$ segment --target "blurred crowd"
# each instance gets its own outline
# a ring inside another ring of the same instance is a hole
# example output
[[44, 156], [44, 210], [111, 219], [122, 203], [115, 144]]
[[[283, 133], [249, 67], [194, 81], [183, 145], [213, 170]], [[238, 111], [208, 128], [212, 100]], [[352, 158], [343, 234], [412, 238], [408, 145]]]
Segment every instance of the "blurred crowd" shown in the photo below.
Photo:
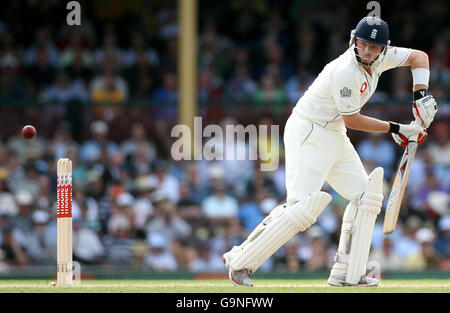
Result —
[[[176, 110], [170, 109], [178, 100], [176, 69], [178, 24], [175, 2], [151, 1], [115, 2], [122, 10], [108, 10], [104, 1], [82, 2], [82, 26], [70, 27], [54, 18], [57, 7], [50, 1], [32, 9], [33, 2], [16, 1], [5, 9], [0, 18], [0, 106], [18, 100], [43, 102], [42, 110], [30, 107], [17, 111], [22, 116], [33, 116], [38, 124], [38, 137], [27, 141], [17, 134], [22, 125], [10, 115], [0, 116], [0, 271], [10, 266], [56, 264], [56, 160], [66, 156], [73, 161], [73, 239], [74, 259], [82, 264], [106, 264], [127, 265], [161, 271], [225, 272], [220, 255], [235, 245], [240, 244], [271, 210], [285, 199], [282, 133], [280, 137], [280, 166], [274, 171], [261, 173], [259, 161], [174, 161], [170, 156], [170, 121], [176, 120]], [[366, 12], [356, 4], [335, 5], [304, 1], [231, 1], [223, 2], [199, 0], [198, 83], [199, 102], [214, 112], [216, 102], [231, 103], [243, 108], [250, 102], [282, 114], [276, 118], [256, 115], [255, 124], [284, 124], [286, 115], [325, 64], [347, 49], [350, 30]], [[414, 162], [396, 232], [388, 236], [382, 234], [383, 211], [377, 219], [370, 259], [379, 262], [382, 270], [450, 270], [450, 145], [448, 111], [450, 75], [449, 28], [442, 14], [449, 8], [447, 2], [429, 1], [426, 10], [408, 9], [406, 4], [383, 4], [382, 15], [391, 26], [392, 42], [426, 51], [430, 55], [431, 89], [441, 109], [429, 131], [429, 138], [421, 145]], [[337, 248], [342, 217], [347, 202], [326, 184], [323, 188], [333, 195], [333, 201], [309, 230], [294, 237], [261, 267], [262, 271], [315, 271], [329, 269]], [[411, 76], [406, 68], [384, 73], [373, 99], [373, 116], [404, 122], [411, 114]], [[389, 136], [349, 132], [368, 172], [378, 165], [385, 169], [385, 201], [402, 151]], [[48, 24], [28, 29], [28, 41], [21, 42], [27, 26], [19, 27], [9, 16], [18, 10], [26, 16], [34, 10], [37, 16], [48, 16]], [[132, 119], [119, 106], [141, 99], [158, 104], [150, 116], [134, 110]], [[71, 101], [87, 104], [90, 111], [79, 105], [84, 127], [73, 123]], [[222, 126], [242, 122], [227, 114], [216, 121]], [[416, 21], [418, 12], [430, 22], [419, 28]], [[249, 148], [245, 138], [237, 138], [235, 145]], [[39, 132], [51, 126], [52, 132]], [[235, 27], [227, 26], [232, 19]]]
[[[56, 182], [55, 163], [58, 158], [67, 157], [73, 161], [73, 233], [74, 259], [84, 264], [118, 264], [145, 267], [160, 271], [182, 270], [224, 272], [221, 254], [241, 242], [274, 207], [285, 200], [283, 159], [276, 171], [260, 172], [259, 162], [250, 160], [176, 161], [159, 157], [155, 144], [149, 140], [144, 127], [137, 123], [132, 126], [132, 136], [121, 143], [108, 140], [108, 123], [99, 120], [90, 124], [91, 136], [80, 144], [72, 139], [69, 131], [63, 127], [51, 138], [37, 138], [28, 140], [16, 135], [0, 146], [0, 240], [1, 262], [12, 265], [37, 264], [53, 264], [56, 256]], [[428, 140], [421, 147], [414, 161], [397, 231], [388, 237], [382, 234], [382, 213], [375, 228], [371, 259], [380, 261], [383, 270], [422, 270], [430, 268], [448, 270], [450, 235], [449, 195], [450, 185], [450, 145], [448, 123], [437, 122]], [[262, 270], [271, 271], [323, 270], [329, 267], [337, 247], [342, 216], [347, 202], [327, 185], [323, 188], [333, 195], [333, 201], [310, 230], [296, 236], [263, 265]], [[385, 168], [385, 203], [398, 158], [397, 148], [391, 139], [381, 135], [372, 135], [360, 141], [357, 148], [369, 173], [376, 165]], [[235, 146], [249, 148], [245, 141], [236, 141]]]
[[[36, 8], [24, 5], [24, 1], [18, 1], [6, 9], [0, 22], [1, 54], [0, 58], [1, 76], [0, 94], [3, 98], [24, 99], [39, 99], [45, 102], [64, 103], [71, 100], [115, 103], [140, 98], [167, 103], [176, 103], [178, 96], [176, 75], [178, 46], [177, 41], [178, 32], [176, 1], [134, 1], [139, 5], [132, 14], [126, 1], [114, 1], [122, 13], [108, 18], [102, 16], [108, 13], [108, 5], [102, 1], [82, 2], [82, 26], [67, 26], [65, 19], [57, 18], [60, 8], [57, 2], [43, 1], [48, 5], [34, 4]], [[359, 6], [341, 5], [333, 7], [332, 2], [284, 1], [229, 1], [221, 3], [205, 0], [199, 1], [198, 66], [198, 90], [201, 103], [220, 99], [230, 101], [248, 101], [278, 105], [294, 104], [324, 65], [347, 49], [350, 31], [365, 12], [362, 6], [360, 14], [352, 15]], [[407, 7], [409, 3], [383, 4], [383, 16], [389, 23], [392, 44], [422, 49], [429, 54], [431, 62], [431, 84], [437, 102], [449, 100], [450, 56], [448, 49], [449, 30], [445, 14], [449, 5], [443, 1], [430, 1], [423, 12], [422, 18], [430, 17], [427, 27], [419, 28], [415, 20], [417, 11]], [[379, 97], [385, 97], [388, 91], [390, 99], [410, 99], [410, 78], [405, 71], [389, 73], [379, 88]], [[17, 27], [9, 15], [19, 10], [28, 24]], [[137, 16], [132, 25], [122, 16]], [[48, 18], [47, 23], [32, 23], [38, 18]], [[227, 27], [230, 20], [235, 21], [234, 27]]]

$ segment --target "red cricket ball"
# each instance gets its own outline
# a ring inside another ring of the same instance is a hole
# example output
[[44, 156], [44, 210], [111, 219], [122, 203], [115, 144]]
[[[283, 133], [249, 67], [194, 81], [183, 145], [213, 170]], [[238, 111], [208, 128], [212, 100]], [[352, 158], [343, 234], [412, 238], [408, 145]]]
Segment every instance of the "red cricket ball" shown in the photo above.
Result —
[[36, 129], [31, 125], [25, 125], [22, 131], [22, 135], [27, 139], [29, 139], [33, 138], [36, 134]]

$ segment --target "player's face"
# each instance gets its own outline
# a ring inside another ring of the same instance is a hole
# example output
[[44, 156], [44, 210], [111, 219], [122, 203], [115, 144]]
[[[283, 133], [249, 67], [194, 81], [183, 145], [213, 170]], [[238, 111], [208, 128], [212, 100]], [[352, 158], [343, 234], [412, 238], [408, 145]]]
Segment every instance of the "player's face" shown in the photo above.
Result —
[[357, 39], [355, 42], [359, 57], [361, 58], [364, 63], [368, 63], [369, 65], [372, 61], [376, 60], [379, 55], [382, 51], [384, 47], [377, 45], [373, 44], [360, 40]]

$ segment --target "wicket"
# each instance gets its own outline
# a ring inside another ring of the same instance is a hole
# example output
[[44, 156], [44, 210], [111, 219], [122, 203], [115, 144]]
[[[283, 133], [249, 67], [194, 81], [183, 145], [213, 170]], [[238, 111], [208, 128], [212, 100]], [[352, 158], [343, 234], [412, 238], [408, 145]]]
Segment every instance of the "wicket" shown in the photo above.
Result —
[[57, 161], [57, 286], [68, 286], [72, 285], [72, 214], [72, 161], [67, 158], [62, 158]]

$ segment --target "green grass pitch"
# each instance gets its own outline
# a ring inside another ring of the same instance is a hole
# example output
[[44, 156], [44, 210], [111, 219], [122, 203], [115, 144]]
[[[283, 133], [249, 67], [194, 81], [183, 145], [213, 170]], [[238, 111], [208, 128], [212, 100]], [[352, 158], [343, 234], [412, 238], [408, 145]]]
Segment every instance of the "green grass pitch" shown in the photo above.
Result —
[[255, 279], [255, 287], [235, 287], [227, 280], [89, 280], [81, 281], [79, 285], [70, 287], [50, 286], [51, 280], [0, 280], [0, 293], [450, 293], [450, 279], [420, 279], [396, 280], [390, 279], [382, 280], [379, 287], [332, 287], [327, 285], [326, 280], [315, 280], [311, 279], [299, 280], [285, 279], [281, 280], [275, 279]]

